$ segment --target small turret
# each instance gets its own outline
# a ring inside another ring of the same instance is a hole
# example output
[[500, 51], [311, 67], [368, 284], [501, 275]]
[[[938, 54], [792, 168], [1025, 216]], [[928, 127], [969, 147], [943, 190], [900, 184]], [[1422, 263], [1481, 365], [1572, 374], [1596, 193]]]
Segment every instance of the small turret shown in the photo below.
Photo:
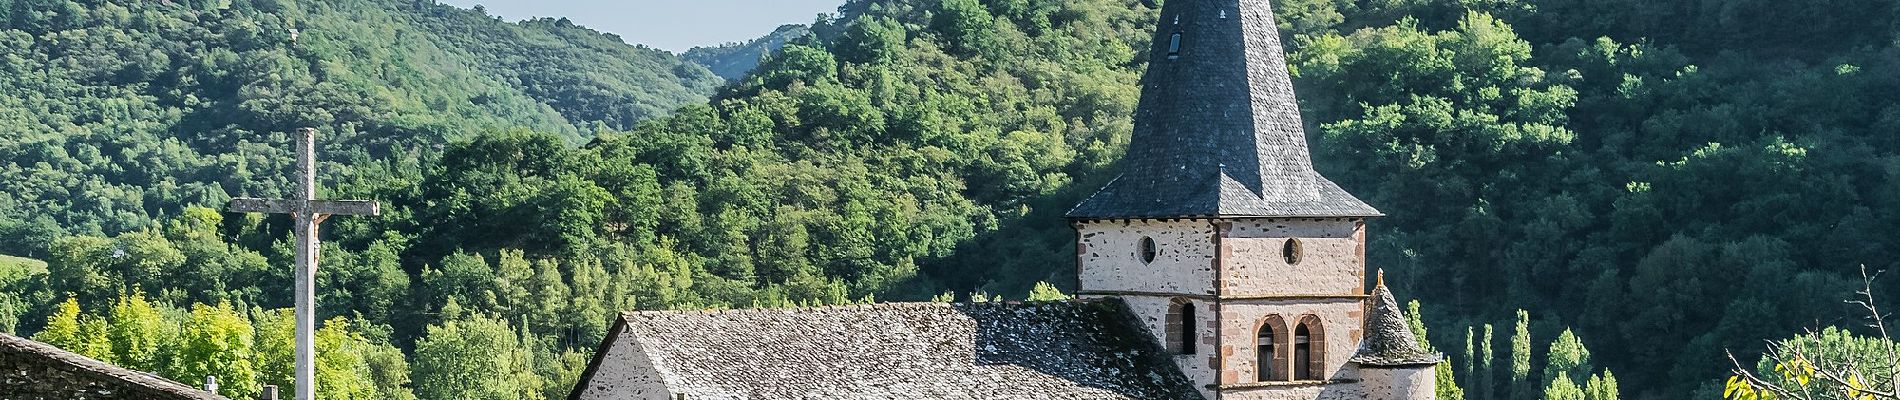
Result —
[[1364, 389], [1369, 400], [1432, 400], [1435, 396], [1435, 366], [1443, 357], [1426, 351], [1419, 345], [1391, 291], [1384, 285], [1383, 272], [1380, 270], [1377, 284], [1371, 296], [1365, 323], [1366, 336], [1357, 352], [1351, 361], [1360, 367]]

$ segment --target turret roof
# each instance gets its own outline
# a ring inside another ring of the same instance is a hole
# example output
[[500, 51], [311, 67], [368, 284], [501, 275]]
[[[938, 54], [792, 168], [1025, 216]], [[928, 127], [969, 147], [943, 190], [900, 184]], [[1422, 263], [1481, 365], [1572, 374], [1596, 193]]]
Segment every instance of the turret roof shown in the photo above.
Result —
[[1372, 294], [1365, 323], [1366, 336], [1357, 352], [1351, 360], [1363, 366], [1388, 367], [1429, 366], [1437, 363], [1442, 359], [1439, 355], [1423, 350], [1405, 318], [1400, 307], [1391, 292], [1383, 283], [1383, 271]]

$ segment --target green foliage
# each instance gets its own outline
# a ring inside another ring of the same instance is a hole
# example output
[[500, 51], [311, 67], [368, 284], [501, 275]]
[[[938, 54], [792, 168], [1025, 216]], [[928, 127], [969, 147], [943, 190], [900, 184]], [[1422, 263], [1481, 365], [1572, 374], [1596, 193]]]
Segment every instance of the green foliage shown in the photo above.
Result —
[[[34, 287], [42, 284], [48, 272], [46, 262], [18, 257], [0, 255], [0, 333], [14, 333], [33, 304], [35, 294]], [[37, 295], [45, 295], [49, 293], [41, 292]]]
[[141, 371], [158, 371], [162, 360], [158, 357], [161, 340], [172, 336], [171, 329], [160, 314], [159, 310], [150, 303], [142, 290], [136, 290], [129, 295], [120, 297], [111, 308], [107, 331], [115, 364]]
[[510, 400], [523, 398], [525, 394], [539, 395], [540, 378], [534, 375], [528, 349], [523, 348], [516, 331], [504, 321], [480, 316], [472, 316], [430, 326], [426, 336], [417, 341], [412, 366], [415, 395], [425, 399], [454, 399]]
[[1562, 372], [1552, 378], [1549, 384], [1545, 387], [1543, 400], [1584, 400], [1586, 397], [1584, 390], [1572, 381], [1567, 372]]
[[33, 340], [48, 344], [65, 350], [96, 359], [109, 361], [113, 359], [109, 339], [88, 325], [97, 318], [90, 315], [82, 315], [80, 307], [75, 299], [69, 298], [57, 306], [55, 313], [47, 317], [47, 321], [43, 329], [33, 336]]
[[0, 252], [40, 257], [51, 238], [68, 234], [109, 235], [138, 231], [191, 206], [221, 205], [233, 195], [285, 196], [292, 170], [286, 133], [301, 127], [323, 127], [323, 158], [344, 181], [377, 179], [376, 170], [417, 161], [434, 147], [476, 132], [521, 126], [555, 133], [573, 143], [589, 138], [598, 126], [626, 128], [684, 105], [702, 103], [721, 81], [704, 68], [661, 51], [625, 44], [620, 38], [549, 18], [510, 24], [479, 12], [436, 3], [383, 0], [235, 2], [231, 7], [184, 7], [167, 2], [123, 1], [16, 0], [5, 11], [33, 10], [0, 25], [0, 44], [14, 56], [0, 66], [0, 154]]
[[1073, 297], [1063, 293], [1053, 285], [1046, 282], [1038, 282], [1031, 290], [1026, 297], [1026, 301], [1063, 301], [1072, 299]]
[[1494, 399], [1499, 387], [1496, 380], [1498, 372], [1493, 366], [1497, 358], [1493, 349], [1494, 327], [1490, 324], [1484, 324], [1483, 329], [1483, 337], [1479, 343], [1480, 347], [1477, 372], [1472, 378], [1475, 383], [1468, 385], [1473, 388], [1478, 399]]
[[[1561, 377], [1586, 377], [1593, 371], [1589, 351], [1571, 330], [1566, 329], [1556, 340], [1549, 345], [1549, 350], [1545, 353], [1546, 365], [1541, 375], [1544, 379], [1544, 386], [1550, 387], [1551, 381]], [[1576, 383], [1573, 379], [1572, 384]]]
[[1620, 400], [1622, 392], [1614, 375], [1609, 370], [1605, 370], [1600, 374], [1591, 376], [1584, 387], [1585, 400]]
[[996, 50], [997, 42], [996, 34], [997, 22], [986, 6], [976, 0], [940, 0], [937, 16], [932, 25], [939, 34], [943, 35], [952, 49], [968, 56]]
[[1529, 328], [1529, 313], [1523, 310], [1518, 310], [1514, 334], [1511, 339], [1511, 360], [1510, 391], [1512, 398], [1532, 398], [1536, 387], [1531, 375], [1532, 369], [1531, 339]]
[[[1464, 389], [1458, 385], [1457, 377], [1454, 372], [1452, 360], [1444, 359], [1434, 366], [1435, 379], [1436, 399], [1441, 400], [1462, 400], [1466, 398]], [[1407, 324], [1422, 349], [1428, 353], [1438, 353], [1429, 340], [1427, 327], [1423, 320], [1422, 304], [1418, 301], [1414, 300], [1407, 303], [1405, 314]], [[1467, 337], [1467, 345], [1471, 344]]]
[[696, 47], [680, 55], [682, 58], [707, 67], [715, 74], [730, 81], [743, 80], [752, 71], [757, 68], [762, 60], [791, 41], [811, 34], [809, 27], [804, 25], [784, 25], [766, 36], [740, 43], [732, 43], [711, 47]]
[[[1792, 395], [1786, 398], [1818, 398], [1867, 399], [1882, 398], [1874, 394], [1894, 387], [1894, 378], [1891, 373], [1896, 366], [1893, 356], [1896, 343], [1877, 336], [1862, 336], [1833, 326], [1820, 331], [1777, 341], [1770, 345], [1771, 351], [1756, 363], [1754, 376]], [[1784, 397], [1775, 391], [1755, 384], [1739, 376], [1730, 376], [1721, 395], [1725, 399], [1756, 400], [1780, 399]]]
[[180, 333], [175, 340], [176, 348], [171, 350], [167, 367], [161, 370], [163, 375], [182, 382], [203, 382], [207, 376], [216, 376], [220, 382], [219, 394], [234, 398], [251, 398], [261, 392], [262, 384], [258, 382], [254, 329], [249, 320], [240, 314], [229, 304], [210, 306], [201, 304], [193, 307], [188, 320], [183, 322]]
[[[1060, 214], [1106, 181], [1126, 144], [1156, 10], [1145, 2], [1101, 0], [897, 0], [846, 3], [848, 11], [750, 50], [792, 43], [700, 105], [715, 81], [702, 69], [554, 18], [507, 24], [482, 13], [429, 3], [376, 0], [195, 3], [7, 0], [0, 16], [0, 44], [16, 55], [0, 64], [0, 252], [46, 260], [45, 271], [0, 276], [0, 329], [113, 333], [112, 323], [74, 313], [70, 323], [7, 316], [54, 315], [69, 293], [83, 309], [102, 310], [140, 284], [158, 309], [227, 302], [269, 309], [289, 306], [287, 219], [219, 214], [207, 209], [235, 196], [283, 196], [291, 167], [285, 132], [308, 125], [323, 128], [324, 190], [332, 196], [383, 200], [385, 217], [329, 221], [319, 297], [326, 312], [356, 316], [372, 342], [414, 343], [433, 325], [481, 314], [525, 322], [533, 369], [554, 383], [568, 370], [556, 356], [597, 343], [613, 311], [843, 303], [865, 298], [920, 300], [941, 293], [1028, 293], [1040, 282], [1073, 282], [1073, 233]], [[1893, 267], [1900, 244], [1885, 231], [1900, 221], [1896, 91], [1895, 6], [1879, 1], [1289, 0], [1277, 3], [1322, 172], [1388, 213], [1368, 234], [1370, 263], [1391, 266], [1395, 291], [1443, 305], [1428, 325], [1436, 331], [1511, 319], [1520, 307], [1571, 325], [1513, 330], [1508, 373], [1489, 329], [1472, 330], [1460, 371], [1471, 399], [1530, 398], [1556, 379], [1533, 367], [1528, 337], [1571, 329], [1597, 346], [1590, 362], [1621, 370], [1643, 397], [1680, 398], [1723, 372], [1721, 349], [1747, 349], [1812, 321], [1838, 319], [1849, 266]], [[1614, 385], [1583, 370], [1567, 372], [1587, 399]], [[398, 387], [408, 374], [378, 372], [378, 387]], [[729, 59], [759, 60], [742, 46]], [[401, 359], [372, 349], [383, 366]]]

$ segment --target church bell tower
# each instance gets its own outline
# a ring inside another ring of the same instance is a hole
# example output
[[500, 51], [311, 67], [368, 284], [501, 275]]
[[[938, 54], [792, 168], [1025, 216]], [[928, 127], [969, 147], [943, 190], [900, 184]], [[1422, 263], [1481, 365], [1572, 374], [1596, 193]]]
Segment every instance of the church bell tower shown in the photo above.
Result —
[[[1366, 220], [1383, 214], [1314, 171], [1271, 4], [1268, 0], [1169, 0], [1162, 9], [1137, 112], [1132, 140], [1119, 177], [1067, 214], [1078, 234], [1079, 297], [1088, 298], [1118, 297], [1130, 306], [1207, 399], [1431, 399], [1429, 371], [1438, 358], [1411, 348], [1385, 352], [1387, 357], [1363, 357], [1368, 303], [1365, 254]], [[1419, 369], [1426, 370], [1424, 394], [1416, 395]], [[1379, 338], [1412, 337], [1405, 332], [1374, 332]], [[1361, 374], [1362, 368], [1400, 368]]]

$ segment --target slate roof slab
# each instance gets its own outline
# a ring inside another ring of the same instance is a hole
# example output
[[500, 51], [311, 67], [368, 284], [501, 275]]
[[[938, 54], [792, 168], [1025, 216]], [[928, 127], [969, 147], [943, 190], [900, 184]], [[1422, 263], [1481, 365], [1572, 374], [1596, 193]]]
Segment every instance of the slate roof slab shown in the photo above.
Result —
[[127, 369], [62, 350], [50, 345], [6, 334], [0, 334], [0, 399], [19, 400], [37, 399], [54, 400], [106, 399], [207, 400], [227, 400], [227, 398], [151, 374]]
[[572, 396], [579, 399], [589, 386], [613, 385], [593, 377], [607, 357], [646, 357], [670, 392], [697, 399], [1197, 399], [1201, 396], [1161, 350], [1118, 299], [1079, 302], [946, 304], [938, 303], [901, 303], [798, 309], [771, 309], [707, 312], [634, 312], [624, 314]]
[[1312, 167], [1303, 124], [1271, 6], [1266, 0], [1172, 0], [1165, 3], [1151, 52], [1129, 150], [1120, 165], [1122, 175], [1068, 213], [1072, 219], [1166, 218], [1175, 217], [1371, 217], [1383, 214], [1317, 173]]

